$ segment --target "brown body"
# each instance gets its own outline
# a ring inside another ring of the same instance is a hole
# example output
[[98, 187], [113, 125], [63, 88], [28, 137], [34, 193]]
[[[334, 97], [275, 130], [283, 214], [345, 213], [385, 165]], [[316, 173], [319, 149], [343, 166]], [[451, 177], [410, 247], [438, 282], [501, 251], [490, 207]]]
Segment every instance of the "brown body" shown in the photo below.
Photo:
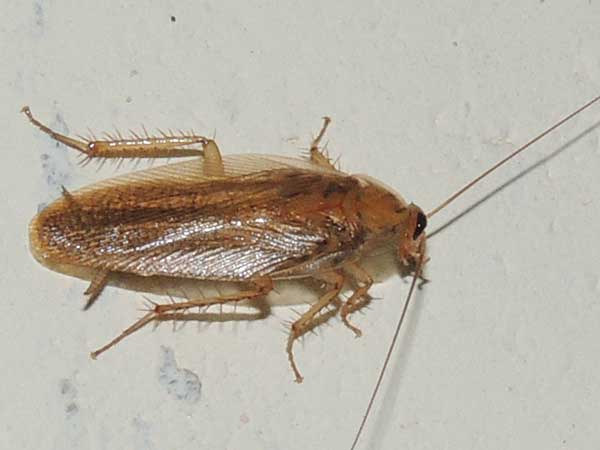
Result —
[[[386, 186], [366, 176], [352, 176], [339, 171], [320, 150], [318, 145], [329, 122], [328, 118], [311, 147], [309, 158], [284, 158], [267, 155], [236, 155], [222, 157], [215, 141], [196, 135], [121, 138], [103, 141], [80, 141], [58, 134], [35, 119], [27, 107], [24, 112], [33, 124], [58, 141], [83, 153], [86, 159], [105, 158], [198, 156], [192, 160], [112, 178], [71, 193], [63, 189], [63, 196], [38, 214], [30, 224], [31, 253], [44, 265], [62, 272], [92, 278], [87, 292], [89, 305], [96, 299], [111, 277], [124, 274], [129, 276], [236, 282], [245, 287], [235, 294], [152, 306], [146, 315], [102, 348], [92, 353], [94, 358], [147, 323], [158, 320], [178, 320], [188, 310], [244, 300], [260, 300], [273, 289], [273, 281], [296, 278], [313, 278], [325, 285], [326, 291], [291, 327], [287, 351], [297, 382], [303, 380], [293, 358], [292, 347], [296, 339], [322, 323], [339, 310], [343, 322], [358, 336], [362, 332], [348, 321], [348, 316], [368, 303], [372, 278], [359, 264], [361, 257], [379, 245], [392, 243], [397, 250], [400, 261], [410, 267], [424, 251], [426, 217], [418, 207], [408, 204]], [[338, 296], [347, 281], [355, 290], [344, 303]]]
[[[91, 354], [94, 358], [146, 324], [159, 320], [177, 320], [188, 310], [250, 299], [261, 300], [273, 287], [273, 279], [311, 278], [323, 281], [328, 290], [292, 324], [287, 346], [288, 357], [297, 381], [303, 381], [291, 351], [296, 339], [324, 322], [339, 310], [342, 321], [358, 336], [361, 331], [349, 322], [348, 315], [369, 303], [368, 292], [373, 282], [371, 276], [357, 264], [362, 256], [378, 244], [391, 242], [395, 244], [400, 262], [414, 269], [414, 276], [390, 345], [365, 413], [351, 448], [355, 449], [381, 385], [418, 279], [425, 263], [426, 221], [488, 175], [573, 117], [600, 100], [597, 96], [510, 154], [467, 184], [426, 215], [417, 206], [410, 204], [377, 181], [365, 176], [352, 176], [338, 171], [318, 146], [330, 121], [327, 117], [322, 129], [311, 145], [309, 159], [288, 159], [262, 155], [222, 157], [214, 141], [194, 134], [175, 136], [122, 138], [105, 141], [80, 141], [58, 134], [35, 119], [27, 107], [22, 109], [33, 124], [56, 140], [84, 154], [85, 158], [170, 157], [200, 154], [202, 158], [186, 163], [169, 165], [105, 181], [71, 194], [65, 190], [63, 196], [35, 217], [30, 226], [31, 251], [44, 264], [73, 273], [92, 272], [92, 280], [87, 292], [90, 302], [98, 296], [113, 273], [247, 283], [250, 287], [235, 294], [152, 306], [147, 314], [106, 345]], [[355, 291], [344, 302], [338, 297], [346, 281], [352, 282]], [[200, 149], [189, 148], [200, 144]]]
[[[220, 178], [173, 179], [162, 168], [141, 172], [135, 176], [119, 178], [64, 195], [37, 215], [30, 225], [31, 250], [43, 264], [79, 267], [148, 276], [164, 276], [227, 281], [247, 281], [268, 276], [274, 279], [309, 276], [336, 268], [358, 259], [362, 250], [382, 240], [394, 238], [406, 222], [409, 210], [403, 200], [370, 180], [338, 173], [289, 167], [266, 169], [246, 174]], [[181, 168], [195, 166], [193, 162], [180, 164]], [[237, 157], [250, 160], [259, 156]]]

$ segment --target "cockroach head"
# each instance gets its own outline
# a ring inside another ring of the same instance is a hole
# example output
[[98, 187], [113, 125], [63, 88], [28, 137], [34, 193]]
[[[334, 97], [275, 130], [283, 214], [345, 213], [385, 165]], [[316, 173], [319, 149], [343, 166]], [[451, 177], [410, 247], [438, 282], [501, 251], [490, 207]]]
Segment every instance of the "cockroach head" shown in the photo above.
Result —
[[427, 225], [427, 215], [416, 205], [412, 203], [407, 208], [406, 224], [399, 238], [399, 245], [398, 254], [400, 262], [405, 266], [414, 266], [420, 258], [421, 253], [425, 251], [425, 241], [426, 237], [424, 232]]
[[355, 175], [360, 185], [360, 191], [355, 205], [364, 226], [373, 234], [397, 239], [398, 245], [398, 256], [401, 263], [406, 267], [414, 267], [424, 249], [425, 235], [424, 231], [427, 225], [427, 216], [417, 205], [406, 203], [399, 194], [381, 182], [365, 175]]

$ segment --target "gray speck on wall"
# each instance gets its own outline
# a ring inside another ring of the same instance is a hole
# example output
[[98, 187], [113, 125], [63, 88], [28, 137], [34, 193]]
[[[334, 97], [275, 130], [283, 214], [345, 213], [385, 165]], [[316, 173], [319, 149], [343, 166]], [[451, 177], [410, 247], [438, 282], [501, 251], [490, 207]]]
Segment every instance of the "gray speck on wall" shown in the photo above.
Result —
[[77, 396], [77, 390], [74, 385], [70, 379], [65, 378], [60, 380], [59, 385], [59, 390], [62, 397], [65, 403], [65, 411], [67, 419], [73, 416], [79, 412], [79, 408], [76, 402]]
[[162, 362], [159, 369], [159, 383], [164, 386], [168, 394], [177, 399], [190, 403], [197, 403], [201, 396], [201, 383], [197, 375], [188, 369], [183, 369], [178, 367], [175, 359], [173, 350], [167, 347], [161, 346], [162, 358]]
[[132, 419], [131, 424], [134, 430], [134, 449], [139, 450], [151, 450], [156, 449], [151, 438], [152, 427], [150, 423], [146, 421], [142, 418], [137, 416]]
[[43, 28], [45, 20], [44, 19], [44, 12], [41, 0], [40, 2], [38, 2], [34, 3], [34, 7], [35, 25], [40, 28]]

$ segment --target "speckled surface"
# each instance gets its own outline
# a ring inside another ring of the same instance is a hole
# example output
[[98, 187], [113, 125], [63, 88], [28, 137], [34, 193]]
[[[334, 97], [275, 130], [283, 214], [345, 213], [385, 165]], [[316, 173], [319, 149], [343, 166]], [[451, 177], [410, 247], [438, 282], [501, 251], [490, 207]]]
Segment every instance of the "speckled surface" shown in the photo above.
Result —
[[[246, 450], [347, 449], [358, 425], [408, 285], [394, 276], [375, 286], [372, 294], [383, 299], [355, 319], [366, 334], [358, 340], [336, 320], [297, 346], [296, 356], [306, 382], [296, 386], [284, 352], [283, 323], [295, 316], [291, 308], [276, 308], [267, 320], [178, 327], [146, 328], [94, 362], [87, 355], [137, 318], [143, 299], [134, 292], [109, 287], [89, 311], [82, 311], [85, 282], [48, 271], [29, 256], [26, 225], [38, 209], [60, 195], [60, 184], [72, 190], [116, 172], [115, 167], [80, 168], [74, 155], [31, 127], [18, 110], [27, 103], [39, 118], [62, 132], [79, 133], [161, 127], [215, 133], [223, 153], [274, 152], [291, 156], [308, 143], [325, 113], [335, 119], [328, 135], [329, 149], [347, 170], [375, 175], [426, 210], [512, 149], [600, 92], [600, 3], [593, 1], [561, 2], [356, 2], [352, 5], [314, 3], [250, 2], [227, 6], [219, 2], [128, 2], [96, 3], [5, 1], [0, 29], [1, 224], [0, 329], [0, 449], [241, 449]], [[600, 106], [567, 125], [431, 221], [430, 233], [464, 212], [468, 212], [430, 240], [429, 283], [418, 296], [359, 449], [595, 449], [600, 447], [600, 269], [598, 265], [600, 198]]]

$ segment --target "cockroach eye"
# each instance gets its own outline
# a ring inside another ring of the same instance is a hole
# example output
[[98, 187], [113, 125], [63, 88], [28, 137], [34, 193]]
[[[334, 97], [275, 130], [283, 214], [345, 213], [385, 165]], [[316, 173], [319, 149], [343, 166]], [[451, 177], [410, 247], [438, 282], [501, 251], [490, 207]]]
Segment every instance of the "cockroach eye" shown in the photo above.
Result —
[[424, 213], [420, 212], [419, 212], [417, 216], [417, 222], [413, 236], [413, 240], [416, 240], [422, 233], [425, 229], [427, 225], [427, 218]]

